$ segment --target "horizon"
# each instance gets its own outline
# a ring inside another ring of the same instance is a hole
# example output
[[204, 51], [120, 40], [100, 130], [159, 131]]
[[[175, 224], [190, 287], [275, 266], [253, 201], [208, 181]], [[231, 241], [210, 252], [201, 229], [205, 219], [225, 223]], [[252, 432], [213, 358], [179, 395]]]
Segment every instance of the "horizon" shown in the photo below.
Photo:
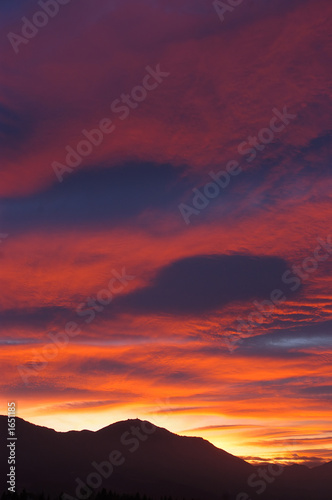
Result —
[[1, 168], [0, 197], [0, 366], [0, 414], [15, 408], [15, 417], [62, 432], [89, 429], [96, 431], [109, 423], [138, 418], [180, 435], [200, 437], [235, 456], [253, 461], [319, 465], [332, 461], [332, 228], [332, 106], [329, 47], [331, 4], [330, 0], [209, 0], [80, 0], [5, 0], [0, 2], [1, 52], [0, 120]]
[[[296, 465], [303, 465], [311, 469], [315, 468], [328, 463], [332, 463], [332, 460], [328, 460], [321, 463], [313, 463], [310, 461], [299, 464], [297, 462], [271, 461], [260, 459], [257, 456], [255, 460], [251, 457], [245, 457], [233, 455], [226, 449], [217, 446], [207, 439], [199, 435], [187, 436], [182, 432], [173, 432], [165, 427], [158, 426], [147, 420], [143, 420], [139, 418], [130, 418], [114, 422], [113, 422], [95, 430], [86, 428], [78, 429], [59, 430], [49, 427], [33, 423], [21, 417], [15, 417], [15, 418], [29, 424], [49, 430], [53, 430], [58, 433], [65, 434], [73, 432], [85, 432], [98, 433], [98, 432], [118, 424], [124, 424], [128, 422], [148, 422], [156, 428], [158, 429], [165, 430], [169, 433], [182, 437], [189, 437], [202, 439], [218, 449], [243, 460], [252, 465], [257, 466], [265, 465], [268, 463], [279, 464], [285, 467]], [[8, 416], [0, 414], [0, 418], [3, 418], [7, 420]]]

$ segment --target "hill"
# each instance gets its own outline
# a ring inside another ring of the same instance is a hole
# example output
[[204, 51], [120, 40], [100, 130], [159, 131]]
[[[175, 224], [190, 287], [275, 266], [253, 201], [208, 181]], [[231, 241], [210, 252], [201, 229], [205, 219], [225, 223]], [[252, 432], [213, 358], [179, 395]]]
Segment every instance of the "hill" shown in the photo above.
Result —
[[[121, 493], [135, 494], [139, 492], [158, 499], [163, 495], [189, 499], [212, 500], [253, 500], [257, 498], [261, 500], [331, 500], [330, 481], [332, 474], [332, 462], [311, 470], [304, 466], [280, 467], [258, 468], [214, 446], [202, 438], [179, 436], [168, 431], [137, 419], [118, 422], [95, 432], [86, 430], [80, 431], [59, 432], [29, 423], [17, 417], [16, 422], [17, 448], [16, 453], [17, 489], [37, 493], [43, 491], [54, 496], [64, 492], [69, 497], [85, 500], [103, 488]], [[1, 452], [0, 459], [1, 471], [8, 470], [6, 449], [7, 431], [7, 417], [0, 416]], [[1, 475], [0, 491], [6, 490], [6, 479]]]

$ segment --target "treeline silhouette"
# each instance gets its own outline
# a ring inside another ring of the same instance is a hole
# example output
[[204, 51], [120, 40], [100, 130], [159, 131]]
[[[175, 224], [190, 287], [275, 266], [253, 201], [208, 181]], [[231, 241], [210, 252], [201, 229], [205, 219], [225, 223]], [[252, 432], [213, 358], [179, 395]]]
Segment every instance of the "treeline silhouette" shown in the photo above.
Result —
[[[51, 497], [50, 495], [42, 493], [35, 494], [27, 492], [28, 491], [24, 490], [19, 493], [13, 493], [6, 491], [1, 496], [1, 500], [64, 500], [65, 496], [62, 494], [56, 497]], [[136, 495], [120, 494], [115, 493], [111, 491], [107, 491], [104, 489], [101, 491], [91, 495], [88, 500], [153, 500], [152, 498], [145, 495], [141, 495], [137, 492]], [[168, 496], [162, 496], [159, 500], [186, 500]], [[68, 500], [69, 496], [68, 495], [67, 500]]]

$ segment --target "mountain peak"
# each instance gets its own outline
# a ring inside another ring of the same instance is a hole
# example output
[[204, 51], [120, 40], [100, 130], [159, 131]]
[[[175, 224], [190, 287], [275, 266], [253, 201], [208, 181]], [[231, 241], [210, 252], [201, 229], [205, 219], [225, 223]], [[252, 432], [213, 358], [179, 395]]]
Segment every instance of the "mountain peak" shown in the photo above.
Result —
[[[249, 491], [251, 500], [268, 500], [279, 497], [285, 500], [308, 500], [314, 497], [320, 500], [331, 500], [324, 496], [330, 482], [332, 462], [311, 470], [303, 466], [286, 467], [285, 472], [267, 489], [267, 493], [256, 497], [248, 486], [248, 482], [257, 472], [257, 468], [237, 457], [217, 448], [202, 438], [180, 436], [140, 418], [123, 420], [113, 423], [94, 432], [89, 430], [62, 432], [29, 423], [21, 418], [17, 418], [16, 427], [19, 446], [17, 450], [17, 487], [18, 491], [24, 488], [33, 493], [44, 491], [52, 495], [59, 495], [61, 491], [77, 498], [78, 483], [88, 485], [91, 474], [98, 475], [100, 487], [121, 493], [135, 494], [139, 492], [154, 498], [159, 498], [166, 495], [180, 498], [206, 500], [220, 500], [223, 494], [235, 499], [240, 493]], [[0, 470], [7, 470], [7, 458], [3, 452], [0, 456]], [[6, 436], [7, 416], [0, 416], [0, 426]], [[113, 473], [106, 477], [101, 472], [105, 466]], [[6, 488], [5, 479], [1, 477], [0, 490]], [[305, 489], [299, 487], [303, 482]]]

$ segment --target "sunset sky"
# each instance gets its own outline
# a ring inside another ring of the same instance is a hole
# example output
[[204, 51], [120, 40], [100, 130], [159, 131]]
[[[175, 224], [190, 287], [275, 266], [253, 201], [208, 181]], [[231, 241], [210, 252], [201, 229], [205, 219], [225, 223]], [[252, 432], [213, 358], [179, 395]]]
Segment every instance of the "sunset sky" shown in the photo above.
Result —
[[[332, 299], [331, 50], [330, 39], [332, 6], [330, 0], [245, 0], [222, 15], [210, 0], [66, 0], [48, 15], [35, 0], [1, 0], [0, 10], [1, 40], [0, 134], [1, 150], [0, 207], [0, 273], [1, 414], [6, 414], [8, 401], [16, 401], [20, 418], [58, 430], [98, 429], [116, 421], [139, 417], [181, 434], [201, 436], [229, 452], [253, 461], [264, 459], [315, 464], [332, 459]], [[41, 28], [28, 24], [34, 18]]]

